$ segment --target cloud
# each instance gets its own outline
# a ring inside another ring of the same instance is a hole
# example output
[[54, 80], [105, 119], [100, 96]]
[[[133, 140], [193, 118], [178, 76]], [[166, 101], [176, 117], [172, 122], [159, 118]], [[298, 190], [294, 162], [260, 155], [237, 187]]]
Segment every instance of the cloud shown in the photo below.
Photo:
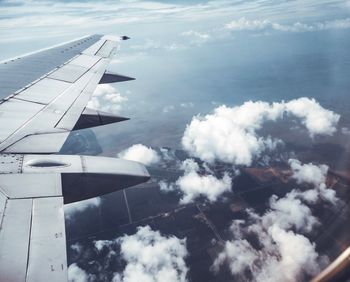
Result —
[[304, 280], [318, 273], [325, 265], [329, 260], [325, 257], [319, 255], [316, 251], [316, 246], [303, 234], [308, 234], [314, 230], [319, 224], [317, 218], [313, 216], [309, 207], [302, 201], [298, 197], [298, 191], [294, 190], [281, 199], [275, 196], [270, 197], [269, 209], [265, 214], [260, 215], [251, 210], [247, 210], [248, 216], [248, 220], [235, 220], [230, 227], [230, 232], [233, 239], [225, 242], [224, 249], [218, 255], [213, 264], [212, 269], [217, 272], [223, 265], [227, 265], [233, 276], [245, 281], [297, 281]]
[[187, 108], [193, 108], [194, 107], [194, 103], [190, 102], [186, 102], [188, 103], [182, 103], [181, 102], [180, 107]]
[[211, 202], [216, 202], [219, 196], [226, 192], [231, 191], [232, 180], [226, 172], [221, 180], [212, 175], [199, 175], [197, 172], [193, 171], [182, 176], [177, 180], [176, 184], [183, 193], [184, 194], [180, 201], [181, 204], [187, 204], [193, 202], [197, 197], [203, 196]]
[[89, 275], [83, 270], [75, 263], [72, 264], [68, 266], [68, 281], [71, 282], [85, 282], [89, 281]]
[[234, 20], [226, 24], [225, 23], [225, 28], [231, 30], [235, 31], [240, 30], [238, 31], [247, 30], [261, 30], [266, 28], [272, 25], [272, 24], [270, 21], [266, 20], [249, 20], [244, 17], [241, 18], [237, 20]]
[[117, 91], [114, 87], [108, 84], [100, 84], [102, 85], [98, 85], [90, 101], [88, 102], [87, 107], [112, 113], [119, 113], [122, 109], [122, 104], [128, 100], [127, 98], [123, 96], [119, 93]]
[[232, 184], [232, 180], [228, 173], [224, 173], [223, 177], [220, 179], [213, 175], [209, 174], [200, 174], [199, 171], [200, 169], [198, 164], [192, 159], [187, 159], [181, 164], [181, 169], [184, 170], [184, 175], [180, 176], [175, 183], [168, 183], [164, 181], [159, 181], [160, 188], [162, 192], [178, 191], [182, 194], [182, 198], [180, 200], [180, 204], [187, 204], [192, 202], [196, 199], [200, 197], [204, 197], [211, 202], [217, 201], [220, 196], [225, 193], [231, 191]]
[[325, 200], [333, 204], [333, 205], [337, 203], [339, 199], [337, 198], [336, 193], [333, 189], [327, 188], [326, 183], [326, 179], [329, 167], [323, 164], [319, 165], [315, 165], [311, 163], [305, 164], [301, 164], [301, 162], [295, 159], [290, 159], [288, 161], [293, 173], [292, 178], [296, 180], [300, 184], [304, 183], [313, 185], [315, 188], [314, 190], [310, 190], [303, 192], [301, 196], [306, 200], [311, 203], [315, 203], [320, 197]]
[[289, 161], [289, 165], [290, 165], [293, 172], [292, 178], [293, 177], [299, 184], [302, 183], [307, 183], [315, 185], [313, 186], [318, 186], [325, 182], [328, 170], [328, 166], [326, 165], [315, 165], [311, 163], [302, 165], [300, 161], [295, 159], [290, 159]]
[[269, 30], [288, 32], [305, 32], [325, 30], [338, 29], [346, 29], [350, 28], [350, 18], [338, 19], [322, 22], [317, 22], [308, 24], [300, 22], [296, 22], [291, 24], [282, 24], [265, 19], [263, 20], [252, 20], [242, 17], [237, 20], [234, 20], [226, 24], [225, 24], [224, 28], [233, 31], [271, 31]]
[[270, 210], [261, 217], [262, 223], [265, 228], [268, 228], [273, 225], [276, 225], [283, 229], [288, 230], [293, 228], [299, 231], [306, 233], [310, 233], [315, 226], [319, 225], [319, 221], [313, 216], [310, 208], [303, 201], [298, 198], [300, 192], [296, 190], [291, 190], [284, 198], [279, 198], [275, 195], [271, 196], [269, 203]]
[[165, 106], [162, 111], [163, 113], [167, 113], [174, 110], [176, 108], [172, 105], [168, 105], [170, 106]]
[[172, 105], [170, 105], [163, 107], [162, 112], [164, 113], [168, 113], [175, 110], [176, 109], [180, 108], [185, 109], [193, 108], [194, 107], [194, 103], [190, 102], [183, 102], [176, 106]]
[[135, 45], [131, 45], [130, 48], [135, 50], [142, 51], [153, 49], [160, 49], [162, 47], [161, 44], [153, 40], [149, 39], [147, 39], [143, 44]]
[[[174, 25], [178, 26], [183, 23], [193, 25], [194, 22], [201, 22], [201, 26], [207, 26], [212, 23], [214, 27], [221, 24], [223, 20], [234, 18], [238, 19], [226, 24], [238, 29], [236, 22], [249, 27], [264, 25], [267, 21], [270, 26], [274, 25], [276, 29], [300, 30], [321, 29], [348, 28], [349, 24], [348, 18], [306, 24], [295, 22], [296, 18], [311, 18], [311, 20], [337, 17], [339, 13], [343, 14], [345, 4], [333, 3], [331, 9], [326, 9], [331, 3], [298, 3], [302, 0], [292, 2], [286, 1], [280, 3], [255, 1], [210, 1], [194, 2], [176, 1], [164, 3], [157, 1], [57, 1], [48, 0], [44, 1], [36, 0], [20, 0], [12, 1], [2, 0], [0, 7], [0, 14], [5, 16], [0, 19], [0, 26], [4, 29], [1, 33], [2, 42], [26, 41], [48, 38], [64, 38], [78, 36], [82, 34], [100, 32], [114, 32], [113, 27], [117, 25], [130, 30], [140, 25], [155, 24], [161, 25], [171, 23], [171, 27], [164, 29], [168, 32]], [[215, 32], [200, 32], [191, 30], [184, 33], [192, 33], [193, 40], [205, 40], [205, 35], [216, 37]], [[175, 42], [168, 46], [170, 50], [187, 48]], [[287, 25], [279, 24], [272, 19], [276, 18], [295, 23]], [[248, 18], [256, 17], [257, 13], [261, 17], [270, 20], [249, 20]], [[157, 34], [157, 27], [151, 29]], [[243, 14], [247, 17], [240, 18]], [[57, 26], [57, 22], [62, 23]]]
[[[179, 239], [174, 236], [162, 236], [159, 231], [154, 231], [148, 226], [143, 227], [138, 227], [138, 231], [133, 235], [125, 235], [115, 240], [120, 246], [120, 255], [126, 264], [124, 271], [115, 275], [112, 281], [122, 281], [126, 282], [133, 281], [152, 281], [157, 282], [168, 281], [170, 282], [187, 281], [187, 275], [188, 269], [185, 263], [185, 259], [188, 254], [186, 247], [186, 239]], [[103, 241], [102, 247], [112, 247], [115, 242], [107, 241]], [[98, 240], [94, 245], [101, 245]]]
[[175, 51], [184, 50], [188, 48], [186, 45], [178, 42], [170, 42], [162, 43], [158, 41], [156, 41], [152, 39], [146, 39], [143, 43], [129, 46], [131, 47], [129, 48], [136, 51], [139, 51], [141, 55], [142, 54], [146, 53], [146, 51], [155, 51], [160, 50], [171, 51]]
[[262, 128], [266, 121], [276, 121], [286, 116], [299, 119], [309, 132], [310, 137], [317, 135], [331, 135], [336, 131], [336, 127], [340, 116], [320, 106], [314, 99], [304, 98], [300, 98], [287, 102], [273, 103], [271, 104], [260, 101], [255, 102], [249, 101], [240, 106], [233, 107], [221, 106], [215, 109], [212, 114], [209, 114], [203, 117], [199, 115], [193, 117], [191, 123], [187, 126], [182, 139], [182, 144], [185, 150], [194, 156], [206, 162], [212, 163], [216, 161], [220, 161], [237, 165], [251, 165], [254, 159], [260, 156], [263, 151], [275, 149], [281, 140], [274, 139], [268, 136], [264, 137], [259, 136], [256, 131]]
[[309, 130], [310, 136], [319, 135], [332, 135], [337, 130], [336, 127], [340, 117], [341, 116], [333, 112], [324, 108], [318, 103], [313, 99], [304, 97], [298, 99], [292, 100], [285, 104], [285, 110], [288, 114], [293, 115], [301, 120], [302, 124]]
[[181, 34], [182, 36], [190, 38], [190, 43], [197, 46], [207, 42], [209, 39], [210, 41], [211, 35], [208, 33], [200, 32], [192, 30], [188, 30], [190, 31], [182, 32]]
[[164, 46], [165, 50], [170, 51], [186, 50], [187, 48], [187, 46], [183, 44], [175, 43], [170, 43], [172, 44], [168, 44]]
[[141, 144], [136, 144], [132, 146], [123, 151], [118, 154], [118, 157], [129, 160], [136, 161], [142, 163], [146, 165], [152, 165], [157, 163], [160, 161], [160, 157], [156, 151], [152, 149]]
[[341, 133], [345, 135], [350, 135], [350, 130], [346, 127], [342, 127], [341, 129]]
[[187, 281], [188, 268], [185, 262], [188, 252], [186, 246], [186, 238], [180, 239], [172, 235], [162, 235], [159, 231], [153, 230], [148, 226], [137, 227], [137, 232], [131, 235], [126, 235], [110, 240], [98, 240], [84, 246], [75, 244], [70, 247], [75, 251], [76, 263], [71, 264], [68, 269], [68, 279], [73, 282], [88, 281], [110, 281], [117, 282], [150, 281], [154, 282], [169, 281], [169, 282], [176, 281], [182, 282]]
[[90, 208], [96, 208], [100, 206], [101, 202], [101, 198], [97, 197], [86, 200], [77, 202], [76, 202], [69, 204], [64, 205], [64, 210], [65, 216], [67, 219], [71, 219], [74, 215], [74, 214], [82, 212]]
[[299, 281], [306, 280], [319, 273], [321, 269], [327, 265], [329, 261], [326, 256], [319, 255], [316, 251], [316, 245], [306, 237], [322, 225], [311, 209], [317, 204], [329, 202], [335, 204], [338, 200], [333, 189], [326, 188], [326, 180], [328, 169], [326, 165], [303, 164], [295, 159], [290, 159], [289, 163], [293, 173], [291, 177], [296, 180], [297, 184], [310, 184], [302, 190], [294, 189], [283, 197], [271, 196], [268, 205], [268, 210], [261, 215], [251, 209], [245, 210], [248, 216], [246, 220], [234, 220], [230, 227], [231, 240], [226, 241], [223, 249], [218, 255], [213, 264], [212, 268], [216, 273], [224, 264], [228, 267], [233, 276], [244, 281]]

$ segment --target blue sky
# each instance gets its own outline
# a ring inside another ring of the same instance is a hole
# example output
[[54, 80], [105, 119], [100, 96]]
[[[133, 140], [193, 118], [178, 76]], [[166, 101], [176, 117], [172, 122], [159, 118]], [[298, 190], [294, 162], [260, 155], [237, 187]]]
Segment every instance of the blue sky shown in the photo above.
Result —
[[[279, 31], [292, 32], [307, 31], [321, 29], [329, 29], [348, 28], [350, 24], [349, 14], [350, 10], [350, 5], [348, 1], [304, 1], [300, 0], [290, 1], [243, 1], [239, 0], [229, 1], [225, 0], [213, 1], [139, 1], [135, 0], [113, 1], [61, 1], [39, 0], [1, 0], [0, 5], [0, 12], [1, 60], [16, 55], [87, 34], [96, 33], [128, 34], [141, 44], [145, 44], [151, 40], [157, 40], [169, 47], [181, 44], [185, 44], [207, 40], [199, 38], [200, 34], [209, 34], [211, 40], [226, 39], [235, 32], [242, 31], [259, 34], [268, 32], [276, 29], [276, 24], [284, 25]], [[232, 21], [240, 21], [237, 26], [232, 26], [230, 33], [228, 26]], [[196, 31], [191, 34], [184, 36], [187, 31]], [[285, 27], [292, 27], [296, 25], [294, 29]]]

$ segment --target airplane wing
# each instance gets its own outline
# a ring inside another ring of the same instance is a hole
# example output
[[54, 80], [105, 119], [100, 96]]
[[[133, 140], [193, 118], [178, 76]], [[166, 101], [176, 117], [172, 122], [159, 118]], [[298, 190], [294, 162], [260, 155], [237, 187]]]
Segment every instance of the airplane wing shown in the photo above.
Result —
[[82, 200], [108, 193], [144, 182], [150, 178], [145, 166], [135, 162], [113, 158], [54, 154], [59, 152], [71, 131], [122, 121], [124, 118], [85, 107], [98, 83], [109, 83], [130, 80], [131, 78], [106, 71], [109, 62], [118, 50], [119, 39], [100, 35], [92, 35], [55, 47], [0, 63], [0, 281], [67, 281], [66, 245], [63, 204]]

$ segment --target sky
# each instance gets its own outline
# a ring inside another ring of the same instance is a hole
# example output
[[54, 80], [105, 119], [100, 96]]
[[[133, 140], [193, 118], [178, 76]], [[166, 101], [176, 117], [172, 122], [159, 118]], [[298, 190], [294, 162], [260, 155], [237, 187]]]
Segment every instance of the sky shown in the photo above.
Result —
[[[3, 59], [53, 44], [72, 39], [87, 34], [98, 33], [127, 34], [135, 39], [133, 45], [143, 44], [143, 48], [152, 48], [151, 43], [145, 45], [145, 41], [155, 40], [155, 44], [167, 45], [169, 49], [174, 44], [198, 44], [210, 38], [200, 37], [201, 33], [210, 35], [215, 39], [225, 37], [225, 33], [231, 33], [226, 29], [239, 30], [261, 31], [255, 34], [269, 32], [273, 29], [288, 30], [294, 32], [311, 30], [347, 28], [349, 24], [348, 16], [350, 7], [349, 1], [258, 1], [141, 1], [132, 0], [116, 1], [86, 1], [0, 0], [0, 31], [2, 50], [1, 55]], [[229, 25], [233, 21], [239, 21], [237, 25]], [[17, 43], [17, 48], [7, 48]], [[278, 24], [282, 26], [272, 26]]]
[[[123, 43], [109, 67], [112, 71], [135, 77], [136, 81], [100, 86], [88, 106], [126, 116], [132, 120], [93, 130], [103, 150], [102, 155], [125, 158], [142, 162], [147, 165], [166, 163], [169, 157], [165, 151], [155, 151], [159, 146], [184, 150], [201, 161], [186, 160], [177, 167], [183, 173], [177, 180], [158, 183], [164, 193], [176, 191], [180, 193], [179, 206], [195, 202], [203, 196], [210, 204], [220, 200], [224, 194], [231, 192], [231, 185], [241, 166], [247, 166], [279, 149], [282, 143], [311, 147], [317, 143], [338, 143], [349, 152], [350, 101], [348, 97], [350, 65], [350, 1], [274, 0], [164, 1], [98, 1], [0, 0], [0, 61], [90, 34], [128, 35], [131, 39]], [[306, 184], [310, 186], [308, 190], [295, 189], [283, 197], [272, 196], [269, 201], [269, 212], [264, 214], [249, 209], [247, 222], [234, 220], [226, 227], [231, 237], [213, 263], [213, 272], [222, 270], [225, 265], [233, 276], [248, 271], [254, 274], [257, 281], [296, 280], [314, 275], [327, 264], [327, 258], [318, 253], [308, 236], [319, 224], [317, 217], [312, 214], [312, 208], [316, 201], [335, 206], [340, 199], [326, 187], [326, 176], [328, 169], [344, 166], [344, 160], [327, 159], [325, 163], [305, 157], [302, 162], [291, 154], [287, 161], [293, 174], [290, 178], [298, 185]], [[123, 272], [113, 274], [113, 281], [138, 281], [146, 279], [150, 281], [187, 281], [188, 275], [186, 239], [160, 233], [147, 226], [138, 228], [134, 234], [121, 237], [111, 241], [95, 240], [94, 247], [96, 252], [106, 252], [112, 258], [118, 250], [126, 266]], [[75, 263], [69, 266], [70, 281], [94, 281], [95, 277]], [[74, 220], [74, 213], [99, 207], [104, 200], [98, 198], [79, 206], [67, 206], [67, 220]], [[231, 166], [232, 170], [221, 175], [214, 174], [211, 169], [216, 162], [223, 162]], [[259, 253], [243, 236], [250, 232], [261, 242]], [[81, 246], [76, 245], [71, 248], [82, 254]], [[138, 254], [139, 247], [146, 251]], [[148, 264], [150, 256], [154, 259]]]

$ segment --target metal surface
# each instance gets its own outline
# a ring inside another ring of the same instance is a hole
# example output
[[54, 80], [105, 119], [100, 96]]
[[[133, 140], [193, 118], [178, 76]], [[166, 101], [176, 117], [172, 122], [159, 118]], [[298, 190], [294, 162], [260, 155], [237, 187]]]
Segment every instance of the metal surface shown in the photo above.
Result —
[[135, 78], [130, 77], [107, 71], [103, 74], [103, 75], [99, 83], [100, 84], [111, 83], [122, 82], [126, 81], [135, 80]]
[[62, 197], [54, 197], [52, 198], [42, 198], [33, 200], [33, 211], [28, 264], [27, 277], [27, 281], [48, 281], [52, 282], [67, 281], [67, 269], [65, 229], [63, 207], [63, 201]]
[[3, 220], [0, 232], [0, 267], [1, 281], [12, 282], [25, 281], [27, 265], [27, 260], [29, 245], [32, 210], [32, 199], [22, 199], [20, 200], [8, 200], [6, 206]]
[[61, 182], [61, 178], [59, 174], [53, 174], [18, 174], [17, 175], [11, 174], [0, 174], [0, 193], [1, 193], [11, 199], [20, 198], [50, 197], [62, 195]]
[[29, 119], [33, 117], [36, 113], [44, 108], [44, 106], [39, 104], [27, 102], [15, 99], [10, 99], [10, 100], [0, 105], [0, 120], [1, 118], [0, 127], [0, 143], [2, 142], [17, 130], [25, 123], [29, 121]]
[[[33, 174], [38, 173], [42, 174], [47, 173], [51, 173], [74, 172], [82, 172], [83, 170], [81, 159], [81, 157], [76, 155], [25, 155], [23, 159], [23, 166], [22, 171], [26, 174]], [[35, 162], [45, 162], [49, 161], [53, 162], [57, 162], [65, 164], [60, 166], [40, 167], [31, 165]]]
[[106, 40], [105, 41], [102, 37], [101, 39], [91, 46], [82, 52], [82, 54], [91, 55], [96, 55], [96, 54], [101, 47], [102, 47]]
[[62, 133], [40, 134], [34, 135], [30, 135], [20, 140], [4, 150], [4, 152], [11, 153], [45, 153], [49, 154], [58, 152], [65, 142], [70, 132], [64, 132]]
[[56, 126], [56, 128], [67, 130], [72, 130], [80, 117], [85, 107], [93, 93], [107, 66], [108, 61], [104, 59], [98, 62], [86, 75], [91, 74], [90, 79], [86, 85], [84, 89], [73, 103], [69, 109], [62, 118]]
[[3, 174], [13, 174], [20, 173], [22, 170], [22, 166], [23, 156], [18, 154], [0, 154], [0, 173]]
[[148, 180], [150, 177], [147, 170], [142, 164], [135, 162], [126, 160], [111, 158], [101, 157], [81, 156], [83, 171], [82, 173], [62, 173], [62, 189], [65, 203], [69, 203], [83, 200], [113, 192], [132, 186], [142, 183]]
[[79, 56], [71, 61], [70, 64], [75, 65], [82, 66], [80, 67], [90, 68], [98, 62], [101, 59], [95, 56], [91, 56], [83, 54]]
[[0, 194], [0, 230], [1, 230], [3, 218], [6, 205], [7, 201], [7, 197], [1, 193]]
[[15, 59], [5, 62], [0, 63], [0, 99], [5, 98], [34, 81], [38, 79], [55, 68], [58, 67], [80, 53], [101, 39], [101, 35], [91, 35], [56, 47], [25, 56], [21, 56]]
[[115, 42], [108, 40], [107, 40], [98, 51], [96, 54], [98, 56], [106, 58], [110, 56], [112, 52], [115, 48], [116, 47]]
[[70, 83], [56, 80], [48, 78], [44, 78], [30, 87], [19, 93], [15, 98], [33, 102], [45, 104], [49, 104], [52, 100], [65, 91], [70, 85]]
[[67, 64], [55, 71], [47, 77], [49, 77], [49, 78], [68, 82], [73, 83], [79, 79], [88, 69], [87, 68], [71, 64]]
[[350, 247], [349, 247], [338, 257], [327, 267], [324, 270], [311, 280], [311, 282], [332, 282], [338, 281], [340, 282], [344, 281], [348, 281], [348, 280], [350, 273]]
[[[11, 123], [12, 127], [7, 127], [4, 124], [3, 139], [8, 138], [0, 146], [0, 150], [7, 152], [38, 153], [58, 153], [68, 135], [68, 134], [58, 132], [71, 131], [75, 125], [91, 96], [105, 70], [109, 60], [103, 59], [98, 62], [67, 89], [49, 104], [45, 106], [40, 104], [26, 102], [19, 100], [14, 100], [23, 104], [28, 103], [27, 110], [23, 105], [23, 113], [17, 113], [16, 105], [11, 106], [7, 106], [11, 101], [7, 101], [0, 105], [0, 112], [2, 107], [8, 111], [9, 120], [12, 115], [18, 115], [23, 118], [17, 118]], [[57, 138], [50, 138], [48, 143], [44, 140], [49, 136], [53, 137], [53, 135], [44, 135], [47, 134], [58, 133]], [[74, 80], [73, 76], [67, 76]], [[61, 73], [62, 77], [63, 80], [64, 73]], [[82, 67], [70, 65], [78, 68]], [[36, 144], [41, 146], [32, 146]]]
[[115, 115], [110, 113], [99, 111], [93, 109], [85, 108], [83, 112], [76, 123], [73, 129], [76, 130], [88, 128], [115, 123], [123, 121], [130, 119], [128, 118], [127, 118]]

